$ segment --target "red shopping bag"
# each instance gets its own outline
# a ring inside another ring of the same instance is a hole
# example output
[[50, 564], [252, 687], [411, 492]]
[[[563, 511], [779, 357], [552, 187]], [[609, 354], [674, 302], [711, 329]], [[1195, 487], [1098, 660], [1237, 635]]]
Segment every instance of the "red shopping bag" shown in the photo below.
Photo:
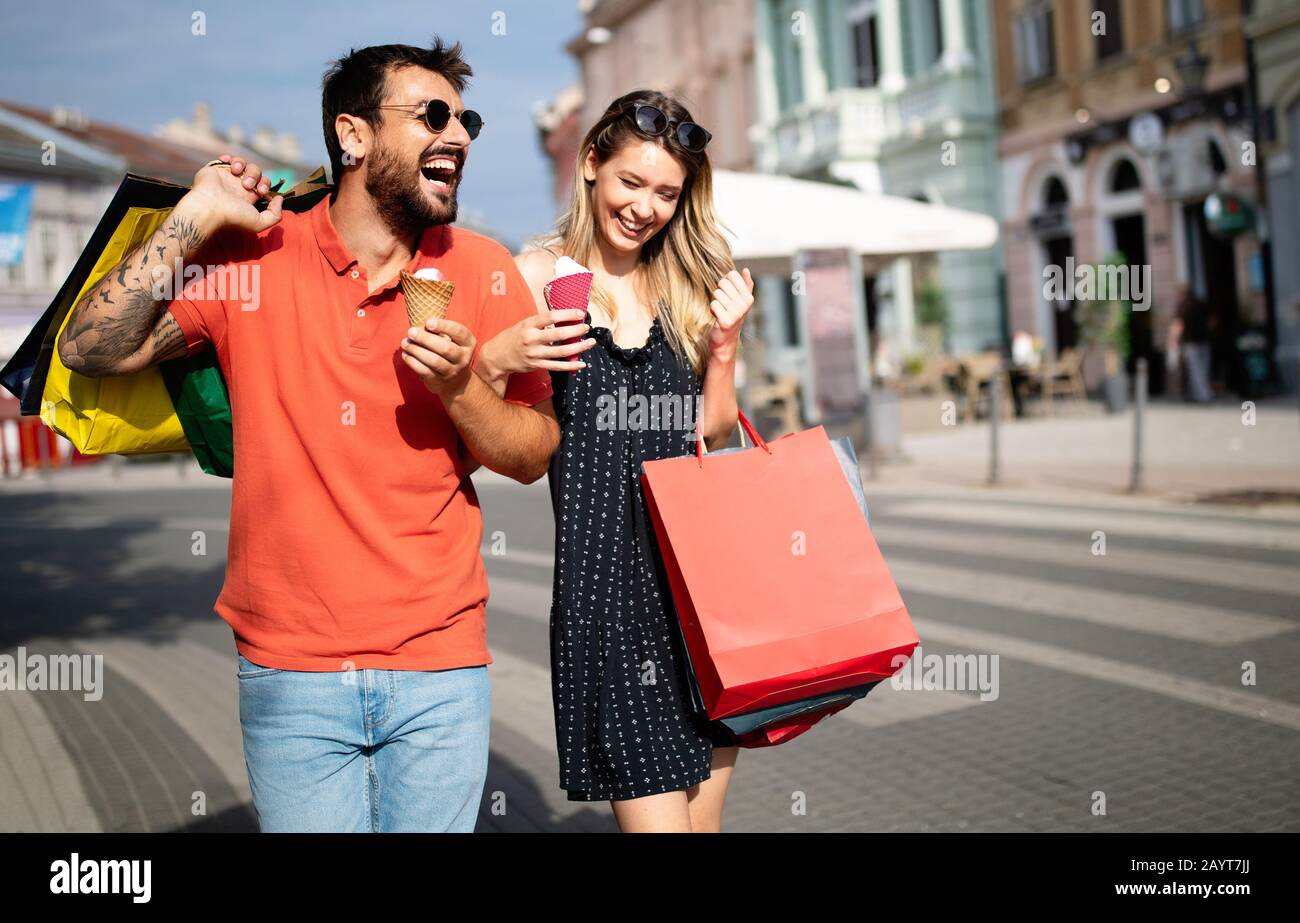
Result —
[[822, 426], [785, 436], [766, 444], [742, 413], [739, 418], [755, 447], [706, 457], [699, 437], [695, 455], [644, 462], [641, 480], [691, 661], [708, 716], [717, 719], [892, 677], [920, 640]]

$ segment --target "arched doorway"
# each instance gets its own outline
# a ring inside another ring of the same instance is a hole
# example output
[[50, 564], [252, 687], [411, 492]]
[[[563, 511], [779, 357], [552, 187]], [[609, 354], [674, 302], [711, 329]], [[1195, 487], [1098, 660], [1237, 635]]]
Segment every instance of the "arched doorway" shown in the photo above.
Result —
[[[1117, 252], [1135, 274], [1149, 264], [1142, 196], [1143, 190], [1141, 175], [1133, 161], [1127, 157], [1119, 157], [1111, 167], [1105, 188], [1110, 204], [1108, 208], [1111, 252], [1103, 255], [1103, 259]], [[1129, 311], [1127, 322], [1129, 345], [1125, 370], [1133, 376], [1138, 358], [1146, 358], [1148, 362], [1149, 389], [1152, 394], [1164, 393], [1164, 371], [1163, 350], [1154, 349], [1151, 311]]]
[[[1042, 183], [1038, 205], [1039, 209], [1029, 221], [1039, 244], [1043, 265], [1060, 267], [1061, 272], [1065, 272], [1068, 260], [1074, 256], [1074, 240], [1069, 216], [1070, 202], [1068, 190], [1060, 178], [1052, 174]], [[1046, 345], [1058, 355], [1061, 351], [1075, 347], [1078, 342], [1078, 326], [1075, 319], [1074, 304], [1072, 298], [1046, 304], [1051, 317], [1041, 318], [1040, 334], [1047, 341]]]
[[[1232, 380], [1239, 312], [1236, 265], [1232, 240], [1217, 236], [1211, 232], [1205, 213], [1205, 196], [1182, 205], [1184, 236], [1183, 244], [1191, 291], [1206, 304], [1211, 321], [1211, 376], [1218, 387], [1234, 384]], [[1227, 171], [1227, 162], [1217, 141], [1208, 137], [1204, 139], [1203, 156], [1215, 175], [1220, 177]]]

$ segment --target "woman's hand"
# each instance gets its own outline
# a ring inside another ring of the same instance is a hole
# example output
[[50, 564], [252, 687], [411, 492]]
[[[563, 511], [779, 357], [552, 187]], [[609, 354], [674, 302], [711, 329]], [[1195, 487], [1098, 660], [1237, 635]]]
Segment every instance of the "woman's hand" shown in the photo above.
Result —
[[482, 346], [476, 368], [490, 382], [498, 379], [503, 380], [511, 374], [540, 369], [552, 371], [572, 371], [585, 367], [585, 363], [575, 357], [595, 344], [595, 339], [580, 339], [573, 343], [561, 344], [557, 341], [581, 337], [590, 331], [590, 326], [583, 322], [586, 313], [578, 308], [540, 312], [502, 331]]
[[733, 270], [721, 279], [714, 291], [710, 309], [716, 321], [709, 338], [710, 358], [728, 361], [734, 359], [744, 317], [754, 303], [752, 276], [746, 267], [741, 273]]

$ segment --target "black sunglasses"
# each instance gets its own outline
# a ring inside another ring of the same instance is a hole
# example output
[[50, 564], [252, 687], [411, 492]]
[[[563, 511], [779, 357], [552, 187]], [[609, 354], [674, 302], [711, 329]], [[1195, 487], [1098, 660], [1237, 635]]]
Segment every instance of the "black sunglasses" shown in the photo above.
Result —
[[711, 138], [711, 133], [693, 121], [678, 121], [669, 119], [663, 111], [653, 105], [645, 104], [636, 104], [633, 111], [634, 119], [639, 131], [652, 136], [658, 136], [666, 133], [672, 126], [676, 126], [676, 140], [686, 151], [699, 152], [703, 150]]
[[[426, 102], [405, 106], [381, 106], [367, 107], [361, 111], [376, 109], [387, 109], [407, 111], [424, 105], [424, 113], [420, 114], [416, 113], [414, 117], [422, 117], [431, 131], [439, 133], [445, 130], [453, 114], [450, 105], [443, 100], [433, 99]], [[473, 110], [467, 109], [455, 114], [472, 141], [477, 138], [484, 124], [481, 115]]]

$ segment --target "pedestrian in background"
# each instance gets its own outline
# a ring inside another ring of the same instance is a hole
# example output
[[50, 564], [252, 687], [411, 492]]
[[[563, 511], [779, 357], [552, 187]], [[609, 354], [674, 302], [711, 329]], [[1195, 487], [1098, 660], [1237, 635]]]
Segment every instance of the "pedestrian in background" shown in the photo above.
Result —
[[1208, 403], [1214, 399], [1210, 378], [1212, 322], [1207, 304], [1184, 285], [1179, 290], [1177, 317], [1180, 325], [1179, 346], [1185, 372], [1185, 394], [1188, 400], [1198, 403]]

